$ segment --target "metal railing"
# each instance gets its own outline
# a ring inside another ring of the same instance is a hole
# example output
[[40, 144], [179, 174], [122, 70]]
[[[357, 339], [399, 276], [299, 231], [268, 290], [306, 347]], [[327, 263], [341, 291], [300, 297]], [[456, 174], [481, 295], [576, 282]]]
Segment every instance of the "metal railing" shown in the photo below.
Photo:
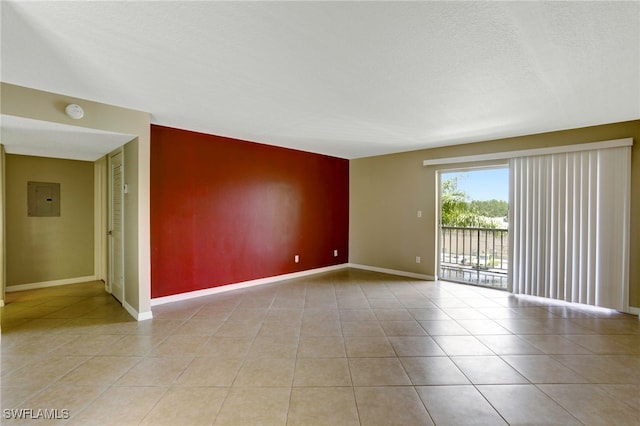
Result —
[[505, 289], [507, 288], [508, 254], [508, 230], [487, 228], [441, 226], [440, 277], [445, 280], [457, 281]]

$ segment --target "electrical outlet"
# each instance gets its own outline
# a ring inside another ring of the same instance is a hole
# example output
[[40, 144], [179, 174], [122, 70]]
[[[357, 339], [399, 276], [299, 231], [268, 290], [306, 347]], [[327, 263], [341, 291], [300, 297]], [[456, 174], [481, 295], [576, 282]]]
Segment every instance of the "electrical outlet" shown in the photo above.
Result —
[[338, 251], [336, 248], [333, 252], [333, 256], [336, 257], [338, 256]]
[[294, 257], [294, 261], [295, 263], [299, 263], [299, 255], [295, 255]]
[[422, 217], [422, 212], [423, 211], [419, 210], [417, 212], [417, 217], [420, 218]]
[[421, 258], [420, 256], [416, 256], [415, 260], [417, 264], [418, 263], [421, 263]]

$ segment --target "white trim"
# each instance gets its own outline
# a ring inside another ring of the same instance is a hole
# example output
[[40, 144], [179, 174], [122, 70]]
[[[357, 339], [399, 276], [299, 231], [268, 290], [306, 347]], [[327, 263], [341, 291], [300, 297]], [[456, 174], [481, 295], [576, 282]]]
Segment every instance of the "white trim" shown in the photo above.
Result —
[[150, 311], [140, 313], [125, 301], [122, 306], [136, 321], [142, 321], [149, 320], [153, 318], [152, 312]]
[[344, 269], [348, 267], [348, 264], [341, 264], [331, 266], [313, 269], [281, 275], [258, 279], [231, 284], [172, 295], [155, 298], [151, 298], [151, 307], [164, 304], [196, 298], [211, 295], [260, 285], [273, 283], [285, 280], [313, 275], [326, 272]]
[[627, 312], [627, 313], [639, 316], [639, 321], [640, 319], [640, 308], [638, 307], [629, 306]]
[[394, 275], [407, 277], [425, 280], [430, 281], [436, 281], [436, 278], [433, 276], [415, 273], [397, 270], [377, 267], [359, 264], [348, 263], [347, 266], [351, 268], [359, 269], [389, 274]]
[[86, 282], [92, 281], [96, 281], [95, 275], [88, 276], [65, 279], [48, 281], [44, 282], [40, 282], [25, 284], [7, 286], [6, 289], [7, 292], [12, 292], [28, 290], [51, 287], [58, 286], [81, 283]]
[[568, 145], [511, 151], [472, 155], [468, 156], [450, 157], [445, 158], [424, 160], [422, 166], [430, 166], [457, 163], [497, 160], [538, 155], [573, 152], [600, 149], [613, 148], [633, 145], [633, 138], [624, 138], [624, 139]]

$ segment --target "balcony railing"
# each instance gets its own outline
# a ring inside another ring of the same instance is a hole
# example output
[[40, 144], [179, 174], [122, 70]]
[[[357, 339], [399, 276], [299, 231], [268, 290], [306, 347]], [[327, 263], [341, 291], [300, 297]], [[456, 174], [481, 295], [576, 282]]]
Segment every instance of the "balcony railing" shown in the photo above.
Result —
[[441, 226], [440, 279], [476, 284], [503, 289], [507, 289], [508, 253], [508, 229], [502, 229]]

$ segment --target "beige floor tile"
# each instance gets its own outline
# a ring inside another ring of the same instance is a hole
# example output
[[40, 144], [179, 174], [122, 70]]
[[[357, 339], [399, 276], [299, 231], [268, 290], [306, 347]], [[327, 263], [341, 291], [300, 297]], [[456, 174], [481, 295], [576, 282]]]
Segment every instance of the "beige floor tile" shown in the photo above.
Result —
[[433, 338], [448, 356], [483, 355], [495, 355], [488, 347], [483, 344], [474, 336], [433, 336]]
[[433, 356], [445, 356], [445, 354], [433, 339], [429, 336], [391, 336], [388, 338], [398, 357], [410, 357]]
[[466, 385], [460, 385], [456, 386], [423, 386], [415, 388], [424, 403], [435, 424], [456, 426], [465, 425], [505, 425], [507, 424], [474, 386]]
[[106, 349], [117, 343], [124, 336], [118, 335], [95, 335], [93, 336], [77, 336], [75, 340], [69, 341], [49, 353], [52, 355], [72, 355], [76, 356], [85, 355], [89, 356], [93, 355], [97, 355], [101, 353]]
[[280, 358], [276, 359], [264, 358], [256, 358], [254, 359], [247, 359], [238, 374], [236, 379], [233, 383], [233, 387], [290, 387], [292, 384], [296, 360], [292, 358]]
[[342, 331], [340, 323], [338, 320], [329, 320], [325, 322], [313, 321], [307, 320], [303, 320], [302, 326], [300, 332], [300, 336], [342, 336]]
[[154, 406], [166, 391], [166, 388], [160, 387], [112, 387], [108, 389], [82, 411], [76, 415], [72, 415], [71, 420], [68, 424], [77, 425], [110, 425], [119, 426], [138, 425]]
[[344, 338], [347, 356], [350, 357], [395, 357], [396, 353], [386, 337], [366, 336], [349, 336]]
[[302, 386], [306, 387], [323, 386], [351, 386], [351, 378], [347, 358], [299, 358], [296, 363], [293, 386]]
[[451, 318], [455, 320], [485, 320], [488, 318], [479, 311], [473, 308], [469, 307], [445, 307], [441, 309]]
[[486, 319], [464, 319], [462, 320], [456, 320], [459, 324], [472, 334], [476, 336], [485, 335], [510, 335], [511, 333], [507, 330], [492, 320]]
[[633, 408], [617, 400], [608, 394], [602, 389], [596, 385], [576, 384], [555, 384], [551, 385], [541, 385], [537, 387], [563, 407], [579, 420], [586, 424], [593, 425], [630, 425], [640, 423], [640, 407]]
[[340, 336], [306, 336], [302, 335], [300, 339], [298, 352], [298, 356], [302, 358], [328, 358], [345, 357], [346, 355], [344, 344], [344, 339]]
[[385, 336], [385, 333], [378, 321], [342, 321], [342, 334], [345, 336]]
[[232, 385], [243, 362], [243, 359], [214, 358], [213, 357], [196, 357], [187, 367], [183, 373], [176, 379], [176, 384], [180, 386], [215, 386], [228, 387]]
[[244, 358], [253, 344], [254, 337], [223, 337], [213, 336], [208, 339], [199, 349], [197, 353], [200, 356], [205, 356], [221, 358], [231, 358], [233, 359]]
[[44, 389], [46, 388], [47, 384], [37, 383], [28, 385], [22, 384], [22, 386], [8, 386], [3, 382], [0, 391], [0, 408], [5, 409], [18, 409], [23, 406], [25, 401], [35, 396]]
[[356, 401], [361, 425], [434, 425], [430, 417], [414, 388], [410, 386], [386, 386], [384, 387], [356, 387], [355, 390]]
[[640, 384], [600, 384], [599, 386], [611, 396], [618, 401], [624, 402], [629, 406], [635, 409], [640, 409]]
[[216, 425], [228, 425], [232, 426], [245, 425], [255, 425], [259, 424], [268, 425], [285, 425], [289, 408], [290, 395], [291, 389], [287, 388], [235, 388], [231, 389], [214, 423]]
[[337, 387], [311, 388], [296, 388], [292, 390], [290, 407], [288, 416], [287, 425], [291, 426], [298, 425], [342, 425], [346, 426], [351, 425], [357, 426], [360, 424], [357, 411], [353, 389], [349, 387]]
[[229, 391], [228, 388], [195, 387], [193, 388], [173, 387], [168, 390], [148, 414], [141, 423], [141, 425], [148, 426], [168, 426], [181, 425], [198, 426], [211, 425], [220, 409]]
[[2, 357], [16, 355], [21, 357], [40, 356], [51, 353], [60, 347], [75, 341], [79, 336], [69, 335], [52, 334], [48, 335], [37, 335], [30, 338], [24, 338], [14, 344], [11, 344], [3, 339], [2, 344]]
[[214, 335], [215, 333], [224, 322], [225, 321], [216, 321], [208, 319], [194, 319], [192, 318], [180, 325], [177, 329], [173, 331], [173, 334], [178, 335], [184, 334], [187, 335], [210, 336]]
[[376, 298], [368, 298], [369, 305], [375, 309], [401, 309], [405, 307], [396, 299], [392, 295], [384, 297]]
[[400, 309], [396, 308], [394, 309], [390, 309], [374, 308], [373, 310], [375, 315], [378, 320], [383, 321], [414, 321], [414, 317], [410, 314], [408, 310], [404, 308]]
[[591, 352], [597, 354], [635, 355], [640, 354], [640, 335], [636, 336], [614, 335], [566, 335], [565, 338], [587, 349]]
[[568, 368], [548, 355], [514, 355], [512, 356], [503, 356], [503, 359], [524, 376], [533, 383], [585, 383], [589, 380]]
[[191, 362], [193, 358], [185, 357], [147, 357], [142, 360], [123, 375], [115, 384], [118, 386], [168, 386], [174, 383], [177, 378], [187, 367]]
[[554, 355], [553, 358], [576, 373], [593, 383], [612, 384], [635, 384], [640, 383], [640, 367], [637, 365], [626, 365], [625, 361], [629, 359], [640, 362], [637, 356], [629, 358], [623, 356], [597, 355]]
[[451, 359], [473, 384], [512, 384], [529, 383], [527, 379], [520, 374], [513, 368], [499, 357], [495, 356], [465, 356], [463, 357], [452, 357]]
[[225, 337], [255, 337], [261, 326], [261, 321], [255, 321], [233, 320], [231, 317], [219, 327], [215, 334], [216, 336]]
[[296, 358], [299, 344], [299, 340], [297, 336], [262, 336], [258, 335], [254, 341], [247, 355], [250, 358]]
[[509, 424], [537, 424], [578, 425], [582, 424], [576, 418], [533, 385], [482, 385], [476, 387]]
[[[22, 404], [23, 407], [58, 409], [59, 410], [67, 409], [71, 418], [72, 418], [90, 404], [104, 392], [108, 388], [96, 386], [85, 386], [63, 385], [54, 384]], [[65, 420], [61, 420], [60, 424], [69, 423]]]
[[291, 320], [293, 321], [285, 321], [265, 320], [257, 335], [258, 337], [269, 336], [299, 337], [302, 323], [301, 321]]
[[422, 308], [418, 309], [416, 308], [412, 308], [408, 309], [408, 310], [415, 320], [421, 321], [430, 320], [428, 321], [441, 320], [450, 320], [451, 318], [440, 308], [435, 307], [433, 308]]
[[524, 335], [520, 338], [530, 343], [546, 354], [590, 354], [591, 352], [584, 347], [570, 341], [565, 336], [557, 335]]
[[74, 369], [90, 360], [90, 357], [80, 356], [51, 356], [33, 362], [13, 371], [13, 372], [2, 378], [2, 387], [12, 386], [23, 387], [40, 386], [40, 389], [60, 379]]
[[[346, 270], [153, 307], [154, 319], [137, 323], [105, 291], [101, 282], [7, 294], [7, 306], [0, 309], [2, 320], [1, 408], [59, 404], [72, 408], [72, 419], [60, 424], [138, 424], [144, 417], [146, 424], [252, 424], [320, 424], [379, 423], [430, 424], [427, 407], [437, 424], [497, 423], [598, 423], [627, 424], [640, 417], [640, 324], [637, 317], [518, 297], [504, 292], [443, 282], [428, 282], [365, 271]], [[534, 385], [500, 385], [478, 384], [521, 380], [514, 370]]]
[[189, 335], [170, 335], [151, 351], [151, 356], [175, 356], [179, 357], [190, 356], [194, 356], [199, 353], [199, 352], [207, 340], [207, 336]]
[[368, 308], [353, 309], [341, 308], [339, 311], [340, 320], [343, 322], [354, 321], [376, 321], [377, 319], [372, 309]]
[[162, 342], [165, 338], [164, 336], [152, 335], [125, 335], [111, 345], [108, 346], [101, 351], [98, 355], [109, 356], [144, 356], [150, 354], [153, 349]]
[[113, 384], [134, 366], [141, 362], [142, 358], [138, 357], [97, 356], [90, 359], [67, 374], [60, 380], [60, 383], [69, 385], [82, 386], [107, 386]]
[[448, 385], [469, 384], [470, 382], [458, 367], [447, 357], [404, 357], [400, 359], [411, 381], [415, 385]]
[[339, 313], [337, 309], [323, 309], [305, 308], [303, 312], [302, 321], [308, 323], [316, 323], [335, 322], [339, 321]]
[[491, 350], [498, 355], [519, 355], [540, 354], [544, 353], [542, 351], [518, 336], [508, 334], [510, 335], [478, 335], [476, 338]]
[[387, 386], [410, 385], [411, 382], [400, 362], [397, 358], [350, 358], [349, 363], [353, 384], [355, 386]]
[[413, 320], [409, 321], [380, 321], [380, 324], [385, 332], [386, 336], [419, 336], [427, 334], [417, 321]]
[[418, 321], [424, 330], [430, 335], [435, 336], [440, 335], [449, 336], [464, 335], [468, 335], [471, 333], [469, 331], [460, 325], [457, 321], [453, 320], [430, 320], [426, 321]]

